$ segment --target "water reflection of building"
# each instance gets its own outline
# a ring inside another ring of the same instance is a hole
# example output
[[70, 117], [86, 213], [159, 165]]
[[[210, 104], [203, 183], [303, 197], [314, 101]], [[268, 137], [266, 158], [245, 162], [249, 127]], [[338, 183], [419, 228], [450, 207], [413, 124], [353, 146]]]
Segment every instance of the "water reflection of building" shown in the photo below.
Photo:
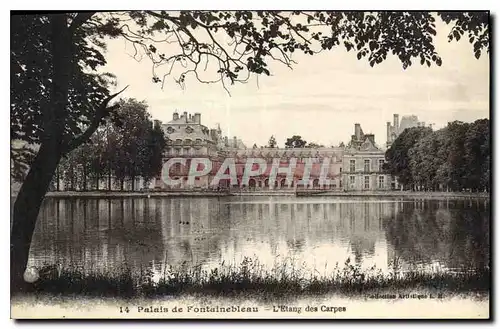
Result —
[[178, 267], [185, 262], [189, 265], [202, 264], [220, 254], [218, 244], [225, 231], [224, 227], [212, 227], [219, 211], [217, 206], [208, 201], [190, 200], [183, 202], [172, 199], [142, 199], [93, 200], [49, 199], [45, 202], [34, 236], [30, 257], [31, 264], [39, 266], [52, 263], [59, 263], [66, 266], [74, 266], [90, 271], [116, 271], [127, 267], [136, 270], [145, 270], [149, 268], [163, 270], [168, 266]]
[[336, 263], [343, 264], [347, 258], [364, 267], [376, 266], [384, 270], [395, 263], [404, 268], [420, 264], [425, 268], [438, 264], [447, 268], [480, 267], [489, 264], [489, 205], [487, 201], [467, 200], [384, 202], [369, 199], [337, 201], [321, 197], [298, 200], [280, 197], [243, 197], [214, 199], [202, 198], [169, 198], [98, 200], [68, 200], [46, 199], [33, 239], [30, 264], [38, 265], [58, 263], [81, 266], [87, 270], [118, 270], [124, 266], [138, 270], [152, 268], [158, 273], [163, 273], [170, 266], [175, 268], [199, 265], [206, 269], [220, 266], [222, 262], [239, 264], [244, 257], [257, 258], [266, 269], [271, 269], [277, 261], [287, 261], [297, 267], [331, 271]]

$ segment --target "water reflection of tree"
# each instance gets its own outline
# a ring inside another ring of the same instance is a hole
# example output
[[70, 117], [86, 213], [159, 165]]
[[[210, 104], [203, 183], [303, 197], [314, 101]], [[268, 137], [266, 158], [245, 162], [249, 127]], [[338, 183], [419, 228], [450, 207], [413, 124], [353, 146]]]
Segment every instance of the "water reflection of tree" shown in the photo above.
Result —
[[365, 256], [374, 256], [376, 241], [384, 238], [381, 228], [385, 229], [385, 235], [396, 255], [408, 263], [430, 263], [435, 260], [445, 262], [448, 267], [457, 267], [467, 264], [477, 266], [488, 264], [489, 252], [489, 204], [457, 201], [439, 202], [361, 203], [292, 202], [282, 199], [264, 200], [260, 202], [234, 203], [234, 199], [147, 198], [141, 199], [48, 199], [45, 203], [34, 239], [31, 257], [44, 262], [71, 262], [94, 268], [99, 267], [113, 269], [124, 264], [137, 268], [158, 267], [165, 262], [169, 265], [218, 263], [236, 252], [242, 252], [249, 244], [272, 253], [281, 246], [296, 254], [306, 254], [316, 245], [329, 245], [347, 242], [356, 261], [360, 264]]
[[[31, 257], [42, 262], [50, 258], [55, 262], [70, 265], [81, 266], [88, 269], [113, 269], [123, 265], [135, 267], [146, 267], [150, 262], [161, 260], [162, 242], [160, 231], [153, 225], [145, 225], [148, 211], [147, 201], [127, 199], [126, 203], [122, 200], [98, 199], [50, 199], [44, 207], [51, 209], [55, 205], [57, 210], [54, 215], [43, 211], [39, 226], [35, 232], [35, 239], [32, 250]], [[53, 230], [46, 230], [46, 226], [56, 228]], [[133, 212], [128, 211], [127, 207], [134, 208]], [[55, 257], [48, 257], [43, 254], [51, 254]]]
[[464, 204], [468, 201], [453, 201], [443, 202], [431, 200], [419, 200], [414, 202], [405, 202], [399, 203], [397, 209], [390, 215], [384, 218], [384, 226], [387, 239], [391, 245], [394, 253], [393, 258], [401, 260], [409, 266], [438, 263], [448, 268], [471, 267], [482, 267], [488, 257], [489, 251], [488, 239], [484, 237], [489, 235], [488, 229], [489, 213], [482, 207], [475, 204]]
[[479, 201], [464, 201], [457, 201], [457, 205], [449, 210], [455, 220], [455, 225], [452, 226], [454, 239], [458, 241], [451, 252], [450, 259], [450, 267], [475, 267], [482, 268], [489, 265], [490, 246], [489, 243], [489, 202], [485, 206]]

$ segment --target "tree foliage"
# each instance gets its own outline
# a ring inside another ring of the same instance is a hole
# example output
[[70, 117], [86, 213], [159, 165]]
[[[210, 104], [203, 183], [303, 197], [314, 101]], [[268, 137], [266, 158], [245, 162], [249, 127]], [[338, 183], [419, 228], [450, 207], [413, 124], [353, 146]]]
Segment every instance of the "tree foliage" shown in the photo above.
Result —
[[[87, 190], [91, 188], [98, 189], [100, 180], [109, 177], [108, 189], [114, 188], [109, 183], [112, 177], [120, 182], [130, 181], [134, 189], [135, 178], [142, 177], [146, 182], [160, 174], [163, 162], [163, 153], [166, 143], [163, 131], [157, 122], [153, 123], [147, 109], [147, 104], [134, 99], [122, 100], [117, 103], [121, 106], [107, 122], [98, 129], [89, 142], [82, 145], [68, 154], [59, 167], [59, 171], [65, 185], [66, 189], [74, 189]], [[122, 189], [123, 184], [119, 184]]]
[[[248, 80], [250, 73], [272, 75], [268, 64], [270, 60], [278, 61], [290, 67], [295, 63], [293, 56], [295, 52], [310, 55], [340, 46], [356, 54], [357, 59], [366, 58], [370, 65], [380, 64], [391, 54], [397, 56], [404, 69], [416, 62], [429, 66], [434, 63], [440, 66], [442, 61], [433, 44], [433, 39], [436, 34], [436, 18], [440, 17], [451, 26], [449, 40], [459, 40], [465, 33], [474, 47], [474, 53], [478, 58], [484, 50], [488, 51], [488, 12], [440, 13], [422, 12], [309, 12], [293, 11], [289, 12], [269, 11], [207, 11], [173, 12], [136, 11], [127, 15], [112, 13], [98, 20], [112, 36], [123, 36], [135, 46], [135, 56], [147, 55], [153, 62], [153, 82], [165, 84], [165, 78], [175, 72], [174, 67], [182, 65], [182, 69], [175, 74], [174, 80], [183, 86], [189, 74], [202, 82], [221, 82], [224, 86]], [[209, 79], [201, 76], [209, 60], [214, 60], [217, 65], [217, 77]], [[179, 45], [173, 53], [164, 53], [162, 44], [174, 44]], [[167, 66], [167, 70], [162, 73], [157, 69], [161, 66]], [[124, 21], [124, 17], [132, 19], [134, 24]]]
[[390, 174], [397, 177], [400, 184], [407, 185], [413, 182], [412, 174], [410, 168], [410, 151], [416, 143], [428, 134], [432, 132], [431, 128], [425, 127], [415, 127], [406, 129], [402, 132], [387, 151], [385, 156], [387, 161], [384, 165], [385, 170]]
[[431, 190], [447, 189], [457, 191], [468, 189], [475, 191], [490, 190], [490, 132], [488, 119], [482, 119], [471, 123], [465, 123], [457, 121], [451, 122], [445, 128], [432, 132], [427, 128], [419, 127], [407, 129], [399, 136], [386, 153], [387, 162], [385, 168], [389, 173], [397, 177], [400, 183], [408, 187], [419, 188]]
[[285, 148], [301, 148], [306, 147], [307, 142], [304, 140], [302, 140], [302, 137], [298, 135], [294, 135], [290, 138], [287, 138], [286, 142], [285, 143]]
[[313, 148], [323, 148], [324, 146], [323, 144], [319, 144], [314, 142], [309, 142], [309, 144], [306, 144], [308, 145], [304, 147]]
[[[54, 75], [52, 64], [53, 58], [53, 52], [52, 35], [58, 31], [51, 31], [50, 18], [45, 15], [12, 15], [11, 21], [11, 140], [19, 140], [31, 144], [39, 144], [44, 135], [52, 133], [50, 130], [51, 124], [44, 112], [50, 104], [50, 100]], [[59, 124], [64, 126], [63, 136], [67, 146], [78, 139], [95, 118], [96, 111], [109, 94], [109, 88], [115, 84], [114, 75], [107, 73], [100, 73], [96, 70], [107, 62], [103, 54], [106, 45], [94, 38], [94, 29], [90, 26], [85, 25], [74, 29], [72, 37], [72, 51], [70, 64], [67, 74], [69, 78], [69, 90], [68, 99], [65, 105], [66, 115], [57, 119]], [[67, 15], [74, 18], [79, 15]]]
[[275, 138], [273, 134], [269, 139], [267, 147], [271, 148], [275, 148], [277, 147], [277, 143]]

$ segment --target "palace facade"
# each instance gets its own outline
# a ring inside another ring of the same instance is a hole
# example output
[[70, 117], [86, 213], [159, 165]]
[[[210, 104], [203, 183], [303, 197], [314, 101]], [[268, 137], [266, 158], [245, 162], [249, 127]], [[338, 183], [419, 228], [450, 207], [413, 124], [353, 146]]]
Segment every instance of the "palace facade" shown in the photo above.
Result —
[[349, 191], [378, 190], [388, 190], [395, 187], [392, 182], [391, 176], [383, 173], [383, 165], [385, 161], [385, 152], [378, 148], [375, 142], [375, 138], [374, 134], [364, 134], [360, 124], [355, 124], [355, 133], [351, 136], [351, 140], [344, 151], [342, 161], [343, 174], [342, 177], [344, 190]]
[[[360, 124], [355, 124], [354, 134], [346, 147], [314, 148], [247, 148], [242, 141], [235, 136], [231, 138], [222, 135], [220, 127], [210, 129], [202, 124], [200, 113], [189, 114], [185, 112], [181, 115], [174, 113], [171, 121], [162, 125], [167, 141], [164, 161], [174, 158], [181, 159], [169, 169], [169, 176], [176, 181], [176, 185], [167, 185], [159, 176], [154, 183], [154, 187], [161, 190], [184, 189], [205, 189], [214, 188], [210, 183], [226, 158], [234, 159], [237, 181], [231, 183], [229, 179], [221, 180], [216, 188], [233, 188], [249, 190], [296, 189], [313, 189], [345, 191], [388, 190], [395, 187], [390, 175], [384, 174], [382, 170], [385, 152], [377, 146], [374, 134], [364, 134]], [[209, 173], [201, 177], [196, 177], [194, 182], [188, 182], [189, 169], [193, 158], [203, 158], [209, 160], [212, 166]], [[264, 159], [268, 168], [260, 175], [251, 177], [247, 183], [243, 181], [247, 160], [256, 158]], [[286, 168], [279, 171], [273, 184], [269, 182], [272, 163], [279, 160], [279, 167]], [[309, 184], [300, 184], [307, 164], [310, 166]], [[295, 169], [288, 172], [284, 169], [291, 166]], [[317, 163], [310, 164], [310, 159], [316, 159]]]
[[[98, 182], [92, 180], [84, 184], [78, 178], [73, 181], [61, 177], [57, 171], [52, 189], [59, 190], [109, 189], [138, 190], [146, 189], [167, 190], [212, 189], [226, 188], [249, 190], [287, 190], [310, 189], [344, 191], [369, 191], [399, 189], [396, 178], [384, 173], [385, 150], [377, 145], [374, 134], [364, 133], [360, 123], [354, 124], [354, 132], [346, 146], [313, 148], [271, 148], [267, 147], [249, 148], [237, 137], [223, 136], [220, 126], [212, 129], [202, 124], [201, 114], [184, 112], [180, 114], [176, 112], [166, 124], [155, 119], [155, 125], [161, 125], [167, 140], [164, 152], [164, 163], [174, 158], [182, 160], [169, 168], [169, 177], [177, 183], [167, 185], [162, 176], [146, 181], [140, 177], [122, 182], [112, 177], [101, 178]], [[405, 128], [425, 126], [415, 115], [403, 116], [400, 123], [398, 114], [394, 114], [394, 123], [387, 122], [387, 148]], [[237, 178], [220, 180], [217, 185], [211, 184], [226, 159], [232, 159]], [[209, 173], [189, 179], [192, 159], [201, 159], [212, 164]], [[245, 170], [249, 169], [247, 162], [253, 159], [264, 160], [267, 167], [262, 173], [245, 180]], [[272, 172], [273, 166], [278, 167], [276, 176]], [[306, 172], [310, 173], [308, 179], [303, 179]], [[318, 161], [311, 165], [311, 159]]]

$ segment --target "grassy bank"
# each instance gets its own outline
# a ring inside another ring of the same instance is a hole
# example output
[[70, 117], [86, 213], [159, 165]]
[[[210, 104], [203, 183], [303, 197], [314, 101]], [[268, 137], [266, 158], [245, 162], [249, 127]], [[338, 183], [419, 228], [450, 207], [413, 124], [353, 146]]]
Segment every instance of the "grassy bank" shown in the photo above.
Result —
[[435, 291], [447, 294], [472, 293], [487, 294], [490, 286], [490, 269], [471, 269], [458, 272], [439, 271], [431, 273], [420, 271], [409, 271], [403, 272], [395, 270], [388, 274], [374, 268], [363, 270], [358, 266], [346, 262], [343, 267], [336, 267], [333, 273], [327, 276], [314, 274], [302, 269], [293, 268], [285, 263], [276, 265], [270, 270], [265, 270], [256, 260], [246, 259], [237, 266], [222, 264], [217, 268], [210, 271], [202, 270], [198, 267], [189, 269], [167, 269], [157, 279], [150, 270], [134, 272], [127, 268], [118, 269], [112, 272], [89, 272], [76, 267], [58, 269], [54, 266], [46, 266], [40, 269], [40, 278], [31, 286], [31, 293], [40, 294], [130, 298], [137, 297], [152, 297], [166, 295], [200, 294], [218, 296], [229, 296], [236, 294], [258, 295], [266, 297], [283, 296], [319, 295], [332, 293], [349, 296], [361, 296], [382, 291], [406, 291], [410, 290]]

